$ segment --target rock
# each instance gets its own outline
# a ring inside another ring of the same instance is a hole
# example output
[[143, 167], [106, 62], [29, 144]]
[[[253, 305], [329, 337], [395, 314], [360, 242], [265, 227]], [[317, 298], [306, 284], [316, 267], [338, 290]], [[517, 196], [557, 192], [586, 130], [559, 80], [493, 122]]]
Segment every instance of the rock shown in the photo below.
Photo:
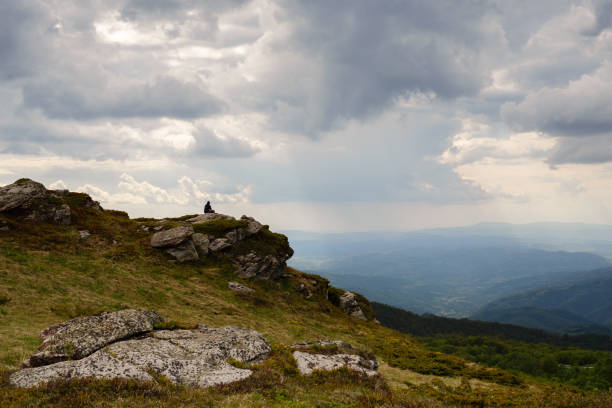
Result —
[[183, 225], [167, 230], [158, 232], [153, 235], [151, 239], [151, 246], [157, 248], [168, 247], [175, 246], [181, 243], [193, 235], [194, 231], [192, 225]]
[[175, 258], [179, 262], [195, 261], [199, 259], [199, 256], [193, 241], [192, 240], [188, 240], [178, 245], [167, 249], [166, 248], [166, 252]]
[[209, 246], [210, 242], [208, 236], [204, 234], [200, 233], [194, 233], [191, 238], [200, 257], [201, 256], [205, 256], [209, 251]]
[[82, 231], [78, 231], [79, 237], [81, 239], [86, 239], [91, 235], [89, 231], [85, 230], [80, 230]]
[[217, 252], [229, 247], [232, 245], [230, 241], [226, 238], [218, 238], [209, 243], [209, 250], [212, 252]]
[[216, 213], [205, 213], [207, 214], [202, 214], [187, 220], [187, 222], [194, 223], [202, 223], [214, 220], [221, 219], [230, 219], [234, 220], [235, 218], [228, 215]]
[[176, 384], [205, 387], [242, 380], [250, 376], [253, 371], [232, 366], [225, 360], [232, 359], [248, 364], [257, 363], [266, 359], [269, 355], [271, 348], [262, 335], [255, 331], [229, 326], [216, 329], [201, 326], [194, 330], [164, 330], [156, 331], [145, 337], [116, 342], [80, 360], [60, 362], [48, 366], [23, 369], [11, 375], [9, 381], [14, 385], [21, 387], [30, 387], [60, 378], [94, 377], [99, 378], [132, 378], [140, 380], [154, 380], [148, 373], [150, 369]]
[[228, 282], [228, 288], [233, 291], [237, 293], [244, 294], [250, 294], [255, 293], [255, 290], [244, 285], [236, 282]]
[[154, 311], [142, 311], [131, 309], [126, 309], [115, 312], [105, 313], [95, 316], [81, 317], [49, 327], [39, 334], [42, 342], [38, 352], [31, 356], [26, 364], [33, 367], [45, 365], [65, 360], [80, 359], [113, 342], [153, 330], [153, 325], [164, 320]]
[[274, 255], [260, 255], [253, 251], [252, 251], [245, 255], [239, 255], [232, 258], [232, 261], [238, 270], [238, 275], [242, 278], [251, 278], [255, 276], [266, 279], [276, 279], [282, 276], [286, 270], [286, 261], [290, 255], [282, 256], [280, 258]]
[[376, 375], [376, 370], [379, 364], [374, 360], [369, 360], [359, 355], [347, 354], [334, 354], [330, 355], [320, 354], [312, 354], [294, 350], [293, 355], [297, 363], [300, 374], [305, 375], [310, 375], [315, 370], [330, 371], [342, 367], [346, 367], [352, 370], [361, 372], [369, 376]]
[[344, 312], [353, 317], [365, 320], [368, 320], [360, 307], [356, 297], [354, 293], [347, 291], [340, 297], [340, 307]]
[[69, 205], [65, 203], [63, 198], [54, 192], [46, 189], [43, 185], [34, 181], [27, 179], [21, 179], [14, 183], [0, 188], [0, 211], [8, 214], [12, 214], [19, 217], [28, 222], [49, 222], [62, 225], [67, 225], [71, 223], [71, 211]]
[[253, 235], [259, 232], [263, 227], [263, 225], [255, 220], [254, 218], [243, 215], [240, 220], [246, 220], [248, 221], [247, 234], [249, 235]]

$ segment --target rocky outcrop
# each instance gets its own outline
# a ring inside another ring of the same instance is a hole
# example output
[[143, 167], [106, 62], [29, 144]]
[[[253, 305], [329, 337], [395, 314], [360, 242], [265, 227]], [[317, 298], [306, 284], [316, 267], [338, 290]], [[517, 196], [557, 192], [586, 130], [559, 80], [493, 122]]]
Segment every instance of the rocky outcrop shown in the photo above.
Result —
[[12, 374], [8, 380], [17, 387], [31, 387], [57, 379], [65, 379], [90, 377], [107, 379], [120, 378], [154, 381], [153, 374], [162, 375], [173, 383], [201, 387], [205, 387], [237, 381], [248, 377], [253, 373], [250, 369], [232, 367], [226, 360], [236, 360], [243, 363], [250, 364], [261, 362], [269, 356], [271, 348], [264, 338], [256, 331], [235, 327], [210, 328], [202, 326], [192, 330], [163, 330], [153, 331], [145, 335], [111, 343], [101, 347], [84, 357], [77, 360], [63, 361], [48, 365], [23, 369]]
[[0, 212], [20, 219], [27, 222], [46, 222], [63, 225], [69, 225], [72, 221], [72, 214], [69, 202], [78, 203], [79, 206], [93, 209], [97, 211], [102, 211], [102, 207], [88, 195], [83, 193], [71, 193], [66, 190], [48, 190], [40, 183], [27, 179], [20, 179], [14, 183], [0, 188]]
[[81, 317], [49, 327], [40, 333], [42, 343], [37, 352], [24, 362], [24, 366], [41, 366], [65, 360], [80, 359], [113, 342], [153, 330], [154, 325], [164, 320], [154, 311], [143, 311], [131, 309], [126, 309], [115, 312], [105, 313], [95, 316]]
[[41, 184], [28, 179], [24, 179], [0, 188], [0, 212], [17, 215], [25, 221], [34, 222], [49, 222], [57, 224], [67, 225], [71, 223], [71, 211], [69, 206], [62, 200], [60, 196], [48, 190]]
[[352, 370], [364, 373], [369, 376], [375, 375], [379, 364], [374, 356], [364, 357], [363, 355], [357, 354], [357, 350], [350, 345], [342, 341], [335, 340], [318, 340], [316, 341], [295, 344], [290, 347], [294, 350], [293, 355], [297, 363], [299, 372], [303, 375], [310, 375], [315, 370], [330, 371], [342, 367], [346, 367]]
[[[199, 215], [189, 219], [182, 225], [166, 230], [156, 232], [151, 239], [151, 246], [162, 249], [173, 257], [177, 262], [196, 261], [211, 254], [227, 257], [231, 263], [235, 266], [239, 276], [243, 278], [259, 277], [266, 279], [278, 279], [286, 272], [286, 261], [294, 254], [285, 236], [270, 232], [268, 228], [251, 217], [243, 216], [238, 220], [228, 215], [213, 213]], [[148, 227], [142, 231], [151, 231]]]
[[356, 295], [352, 292], [346, 291], [340, 298], [340, 307], [344, 312], [353, 317], [365, 320], [368, 320], [359, 305]]

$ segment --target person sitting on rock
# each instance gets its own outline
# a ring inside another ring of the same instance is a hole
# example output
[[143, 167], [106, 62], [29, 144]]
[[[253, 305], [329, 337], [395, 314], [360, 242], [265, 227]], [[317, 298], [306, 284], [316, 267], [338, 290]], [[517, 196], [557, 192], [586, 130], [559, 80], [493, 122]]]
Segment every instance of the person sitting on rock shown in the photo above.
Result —
[[207, 201], [204, 208], [204, 213], [215, 213], [211, 206], [210, 201]]

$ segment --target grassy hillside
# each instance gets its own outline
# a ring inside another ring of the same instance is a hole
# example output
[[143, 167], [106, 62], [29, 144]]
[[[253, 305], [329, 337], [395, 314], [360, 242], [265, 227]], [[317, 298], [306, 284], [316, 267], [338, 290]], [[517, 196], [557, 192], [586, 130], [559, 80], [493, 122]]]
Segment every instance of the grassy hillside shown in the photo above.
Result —
[[[307, 407], [393, 406], [406, 407], [485, 406], [545, 406], [604, 407], [612, 405], [611, 393], [585, 392], [576, 388], [545, 383], [471, 363], [456, 357], [428, 350], [413, 338], [375, 323], [350, 318], [325, 297], [323, 278], [290, 270], [293, 277], [279, 281], [252, 280], [243, 282], [256, 289], [256, 295], [238, 296], [226, 288], [229, 280], [238, 280], [227, 260], [211, 256], [200, 262], [188, 264], [171, 264], [165, 255], [149, 246], [150, 234], [139, 228], [152, 220], [131, 220], [124, 213], [111, 211], [100, 213], [81, 207], [76, 199], [72, 204], [74, 226], [24, 224], [0, 215], [0, 221], [6, 221], [10, 230], [0, 232], [0, 407], [61, 406], [152, 407], [156, 406]], [[7, 377], [39, 346], [38, 332], [52, 324], [78, 316], [120, 309], [126, 307], [153, 309], [169, 319], [187, 323], [199, 322], [210, 326], [235, 325], [259, 330], [272, 345], [274, 350], [272, 358], [256, 367], [252, 378], [238, 383], [207, 389], [196, 389], [174, 386], [160, 379], [153, 383], [118, 380], [110, 381], [79, 380], [55, 382], [34, 390], [15, 389], [8, 384]], [[381, 377], [369, 379], [343, 370], [306, 377], [298, 375], [287, 345], [319, 338], [343, 340], [374, 354], [381, 360]], [[300, 284], [308, 285], [313, 296], [306, 300]], [[79, 238], [78, 230], [87, 229], [92, 235], [85, 240]], [[166, 220], [169, 226], [177, 220]]]

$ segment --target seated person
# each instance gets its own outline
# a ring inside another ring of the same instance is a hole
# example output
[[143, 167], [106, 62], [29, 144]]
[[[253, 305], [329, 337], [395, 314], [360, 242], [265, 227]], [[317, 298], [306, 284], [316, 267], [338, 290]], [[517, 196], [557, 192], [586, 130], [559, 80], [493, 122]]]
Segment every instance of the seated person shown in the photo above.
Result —
[[211, 206], [210, 201], [207, 201], [204, 208], [204, 213], [215, 213]]

